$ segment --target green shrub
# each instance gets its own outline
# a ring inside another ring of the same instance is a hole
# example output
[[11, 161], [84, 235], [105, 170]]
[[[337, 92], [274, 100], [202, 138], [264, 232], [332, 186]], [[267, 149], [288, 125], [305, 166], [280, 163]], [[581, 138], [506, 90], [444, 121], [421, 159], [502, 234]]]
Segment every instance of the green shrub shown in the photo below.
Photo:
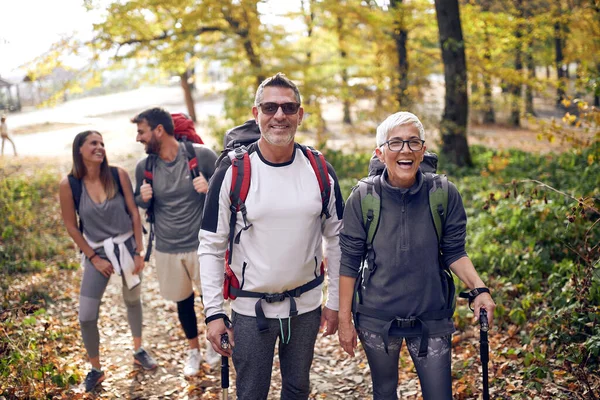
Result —
[[64, 253], [71, 240], [64, 234], [57, 194], [58, 190], [58, 178], [54, 175], [47, 173], [41, 173], [31, 177], [20, 175], [1, 176], [5, 173], [0, 169], [0, 271], [7, 273], [41, 270], [46, 267], [45, 260]]

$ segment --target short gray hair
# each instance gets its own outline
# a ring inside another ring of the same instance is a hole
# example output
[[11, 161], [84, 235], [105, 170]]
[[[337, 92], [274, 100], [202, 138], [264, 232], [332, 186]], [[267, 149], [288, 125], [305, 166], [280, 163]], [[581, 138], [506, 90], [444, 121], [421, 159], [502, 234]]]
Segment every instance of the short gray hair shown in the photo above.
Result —
[[415, 126], [418, 130], [420, 139], [425, 140], [425, 133], [423, 125], [417, 116], [409, 112], [402, 111], [391, 115], [384, 120], [377, 128], [376, 138], [377, 146], [378, 147], [382, 146], [386, 142], [389, 132], [396, 127], [411, 124]]
[[281, 72], [279, 72], [275, 75], [265, 79], [259, 86], [256, 93], [254, 105], [257, 107], [262, 102], [264, 89], [266, 87], [280, 87], [292, 89], [294, 93], [297, 104], [301, 104], [301, 98], [299, 90], [297, 86]]

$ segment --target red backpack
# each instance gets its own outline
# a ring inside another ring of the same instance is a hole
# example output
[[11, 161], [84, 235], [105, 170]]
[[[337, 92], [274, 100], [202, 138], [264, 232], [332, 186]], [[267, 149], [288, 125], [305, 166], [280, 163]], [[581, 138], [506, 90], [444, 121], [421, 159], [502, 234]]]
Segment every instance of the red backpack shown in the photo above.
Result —
[[178, 113], [174, 114], [171, 114], [174, 126], [174, 135], [177, 140], [182, 141], [186, 140], [195, 143], [200, 144], [204, 144], [204, 143], [200, 136], [196, 133], [194, 123], [188, 116], [182, 113]]

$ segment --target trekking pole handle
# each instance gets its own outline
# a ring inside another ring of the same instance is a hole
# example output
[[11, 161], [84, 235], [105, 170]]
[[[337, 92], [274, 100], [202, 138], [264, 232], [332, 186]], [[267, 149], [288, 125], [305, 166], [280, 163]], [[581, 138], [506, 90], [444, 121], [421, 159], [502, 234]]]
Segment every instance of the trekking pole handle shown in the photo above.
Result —
[[489, 330], [489, 326], [487, 314], [487, 310], [484, 308], [480, 308], [479, 319], [480, 327], [481, 331], [487, 332]]

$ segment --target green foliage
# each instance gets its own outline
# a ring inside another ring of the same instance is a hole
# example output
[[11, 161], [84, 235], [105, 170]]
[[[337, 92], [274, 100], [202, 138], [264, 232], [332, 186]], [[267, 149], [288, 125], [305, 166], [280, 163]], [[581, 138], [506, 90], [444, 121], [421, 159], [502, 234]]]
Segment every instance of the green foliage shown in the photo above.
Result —
[[0, 272], [7, 273], [41, 270], [45, 268], [44, 260], [62, 253], [69, 242], [64, 236], [55, 234], [63, 229], [56, 195], [58, 188], [58, 181], [56, 176], [43, 172], [33, 177], [6, 175], [4, 170], [0, 168]]
[[327, 160], [333, 167], [339, 179], [339, 182], [343, 197], [345, 200], [349, 195], [352, 188], [356, 185], [358, 180], [362, 179], [368, 175], [368, 167], [371, 154], [360, 152], [349, 153], [347, 154], [339, 150], [324, 149], [324, 154]]
[[6, 301], [0, 308], [0, 365], [0, 397], [15, 398], [50, 398], [59, 391], [71, 384], [75, 384], [81, 382], [81, 376], [61, 359], [62, 348], [66, 349], [77, 338], [71, 327], [62, 326], [49, 315], [45, 308], [51, 295], [34, 286], [29, 293], [23, 293], [18, 303], [9, 302], [10, 306], [5, 308]]
[[[598, 156], [600, 144], [596, 142], [584, 150], [566, 152], [557, 156], [542, 156], [516, 151], [499, 152], [477, 147], [471, 148], [481, 174], [475, 175], [475, 169], [468, 171], [449, 170], [464, 198], [469, 218], [468, 252], [475, 264], [484, 275], [497, 278], [499, 285], [495, 291], [496, 299], [511, 305], [507, 316], [496, 315], [501, 324], [513, 323], [522, 326], [535, 326], [532, 335], [548, 346], [553, 357], [571, 362], [591, 370], [598, 368], [597, 345], [600, 335], [597, 313], [600, 302], [600, 283], [598, 266], [600, 235], [598, 227], [600, 216], [600, 164], [588, 161]], [[526, 360], [525, 377], [540, 378], [547, 374], [547, 359], [531, 353]]]
[[[62, 291], [56, 282], [72, 278], [72, 274], [78, 265], [66, 256], [73, 248], [62, 224], [57, 196], [58, 178], [47, 172], [41, 172], [30, 176], [12, 171], [0, 164], [0, 394], [0, 398], [50, 398], [68, 385], [80, 382], [81, 378], [76, 370], [64, 360], [64, 350], [70, 349], [76, 339], [77, 329], [64, 321], [57, 321], [54, 316], [46, 311], [56, 299], [70, 296]], [[54, 264], [60, 265], [57, 271]]]

